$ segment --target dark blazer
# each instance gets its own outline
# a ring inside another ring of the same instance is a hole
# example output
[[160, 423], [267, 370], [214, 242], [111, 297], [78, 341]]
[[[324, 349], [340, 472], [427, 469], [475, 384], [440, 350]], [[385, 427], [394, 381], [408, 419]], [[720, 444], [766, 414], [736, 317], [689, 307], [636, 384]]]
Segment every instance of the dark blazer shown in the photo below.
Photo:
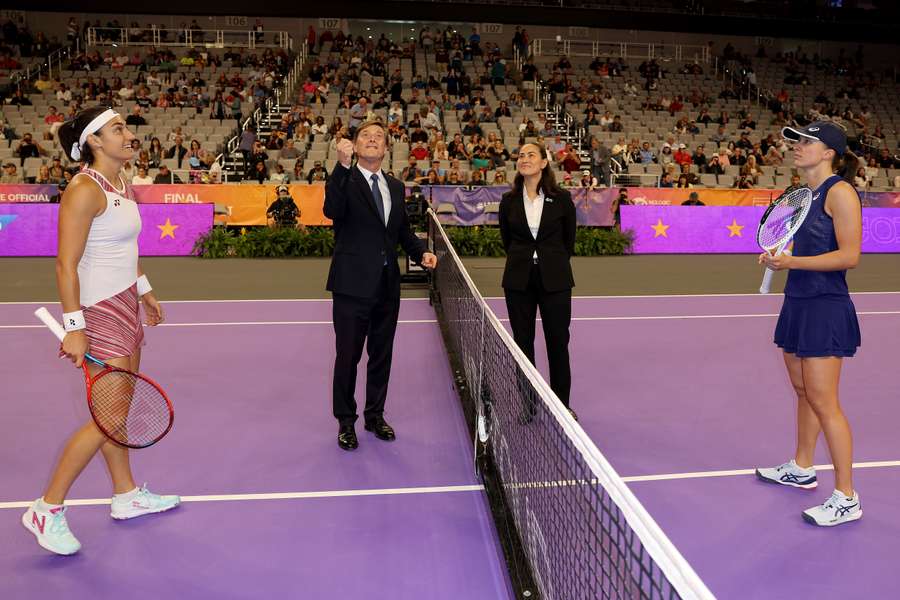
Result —
[[403, 182], [386, 175], [392, 204], [386, 227], [381, 220], [371, 190], [370, 184], [355, 166], [348, 169], [337, 163], [326, 186], [324, 214], [334, 222], [335, 247], [327, 282], [327, 289], [335, 293], [367, 298], [376, 296], [383, 269], [388, 269], [388, 290], [393, 297], [400, 296], [400, 275], [396, 249], [398, 242], [413, 261], [420, 262], [425, 251], [425, 243], [415, 236], [410, 229], [404, 203], [405, 197]]
[[569, 191], [562, 190], [551, 196], [546, 194], [537, 239], [533, 237], [528, 226], [522, 195], [511, 191], [503, 195], [500, 203], [499, 216], [500, 230], [507, 257], [502, 283], [503, 288], [521, 291], [527, 289], [535, 250], [538, 255], [538, 264], [544, 289], [548, 291], [559, 291], [574, 288], [574, 280], [569, 259], [575, 252], [576, 213]]

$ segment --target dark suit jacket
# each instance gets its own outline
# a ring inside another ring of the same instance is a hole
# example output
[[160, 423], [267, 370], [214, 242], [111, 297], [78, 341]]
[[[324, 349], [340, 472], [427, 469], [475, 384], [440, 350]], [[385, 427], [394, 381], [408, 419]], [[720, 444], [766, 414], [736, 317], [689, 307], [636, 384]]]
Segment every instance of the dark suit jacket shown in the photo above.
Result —
[[384, 267], [388, 270], [389, 293], [396, 298], [400, 296], [400, 276], [396, 249], [398, 242], [413, 261], [420, 262], [425, 251], [425, 243], [415, 236], [410, 229], [404, 203], [405, 196], [403, 183], [392, 177], [386, 176], [392, 204], [386, 225], [381, 221], [369, 183], [355, 165], [348, 169], [337, 163], [326, 186], [324, 214], [334, 222], [335, 248], [326, 288], [335, 293], [368, 298], [375, 297]]
[[574, 280], [569, 259], [575, 252], [576, 214], [570, 192], [562, 190], [552, 196], [546, 194], [537, 239], [533, 237], [528, 225], [522, 195], [511, 191], [502, 196], [499, 212], [500, 231], [507, 256], [502, 285], [506, 289], [522, 291], [527, 288], [533, 263], [533, 253], [537, 252], [540, 272], [544, 289], [548, 291], [559, 291], [574, 288]]

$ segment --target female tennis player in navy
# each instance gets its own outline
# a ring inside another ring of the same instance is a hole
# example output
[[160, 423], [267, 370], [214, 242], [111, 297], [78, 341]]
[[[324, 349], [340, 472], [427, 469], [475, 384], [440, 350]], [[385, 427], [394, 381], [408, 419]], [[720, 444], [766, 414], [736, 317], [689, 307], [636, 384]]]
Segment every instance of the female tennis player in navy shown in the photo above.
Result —
[[[147, 326], [163, 322], [163, 313], [139, 264], [137, 239], [141, 228], [140, 216], [130, 188], [119, 175], [121, 167], [135, 153], [130, 144], [135, 138], [119, 114], [103, 106], [82, 111], [61, 126], [58, 135], [63, 148], [72, 160], [82, 162], [83, 168], [67, 188], [60, 204], [56, 271], [66, 333], [61, 351], [80, 368], [87, 352], [111, 365], [138, 372], [143, 334], [138, 305], [143, 304]], [[90, 420], [69, 438], [44, 493], [22, 516], [23, 525], [33, 533], [41, 547], [58, 554], [69, 555], [80, 550], [80, 544], [68, 527], [64, 499], [73, 483], [99, 449], [104, 458], [113, 484], [111, 518], [126, 519], [172, 509], [180, 503], [179, 496], [161, 496], [135, 484], [130, 465], [128, 450], [113, 443]]]
[[514, 340], [529, 360], [534, 363], [534, 344], [537, 308], [540, 308], [543, 329], [546, 341], [550, 375], [550, 386], [575, 419], [578, 419], [569, 402], [571, 379], [569, 353], [571, 310], [571, 291], [575, 284], [569, 258], [574, 254], [576, 227], [576, 211], [570, 194], [556, 184], [547, 150], [539, 144], [527, 143], [520, 148], [512, 191], [502, 195], [499, 210], [499, 227], [507, 256], [502, 282]]
[[792, 253], [773, 256], [769, 253], [760, 254], [759, 261], [775, 270], [789, 269], [783, 306], [775, 329], [774, 342], [783, 350], [786, 367], [798, 399], [796, 452], [793, 459], [777, 467], [757, 469], [757, 476], [764, 481], [808, 489], [816, 487], [818, 482], [813, 465], [813, 456], [818, 434], [823, 431], [835, 470], [835, 491], [824, 503], [802, 512], [805, 521], [822, 526], [832, 526], [859, 519], [862, 515], [861, 505], [852, 481], [852, 438], [849, 424], [839, 402], [838, 389], [843, 359], [854, 355], [861, 342], [858, 320], [846, 281], [846, 270], [857, 267], [861, 251], [861, 205], [859, 197], [851, 182], [857, 170], [858, 158], [847, 149], [846, 135], [840, 127], [830, 122], [815, 122], [804, 128], [783, 128], [782, 135], [793, 142], [794, 164], [814, 194], [809, 214], [795, 235]]

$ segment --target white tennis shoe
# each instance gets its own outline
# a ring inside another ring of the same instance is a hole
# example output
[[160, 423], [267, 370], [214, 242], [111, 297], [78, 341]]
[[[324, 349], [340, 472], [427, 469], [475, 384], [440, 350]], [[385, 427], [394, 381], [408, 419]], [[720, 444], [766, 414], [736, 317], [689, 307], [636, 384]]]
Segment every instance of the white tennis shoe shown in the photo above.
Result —
[[788, 462], [772, 468], [760, 468], [756, 469], [756, 474], [759, 479], [765, 482], [806, 489], [811, 489], [817, 487], [817, 479], [814, 467], [806, 468], [800, 468], [793, 459]]
[[41, 507], [46, 507], [41, 500], [37, 499], [22, 516], [21, 520], [24, 527], [34, 535], [39, 545], [49, 551], [61, 555], [71, 555], [76, 553], [81, 549], [81, 544], [69, 529], [65, 515], [66, 507], [58, 507], [45, 510]]
[[180, 496], [174, 495], [158, 495], [149, 491], [144, 485], [130, 492], [113, 496], [111, 504], [111, 518], [118, 520], [126, 520], [149, 514], [161, 513], [177, 507], [181, 502]]
[[862, 511], [858, 493], [854, 492], [851, 498], [836, 489], [829, 498], [822, 504], [803, 511], [802, 515], [804, 520], [817, 526], [833, 526], [857, 520], [862, 517]]

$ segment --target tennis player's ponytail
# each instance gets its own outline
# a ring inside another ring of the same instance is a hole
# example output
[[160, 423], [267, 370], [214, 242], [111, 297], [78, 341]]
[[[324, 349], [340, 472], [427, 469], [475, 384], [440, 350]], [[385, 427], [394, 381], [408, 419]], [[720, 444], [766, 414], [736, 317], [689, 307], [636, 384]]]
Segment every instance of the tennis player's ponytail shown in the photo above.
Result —
[[850, 184], [854, 186], [854, 179], [861, 163], [860, 158], [847, 149], [842, 156], [835, 155], [832, 161], [832, 170]]

